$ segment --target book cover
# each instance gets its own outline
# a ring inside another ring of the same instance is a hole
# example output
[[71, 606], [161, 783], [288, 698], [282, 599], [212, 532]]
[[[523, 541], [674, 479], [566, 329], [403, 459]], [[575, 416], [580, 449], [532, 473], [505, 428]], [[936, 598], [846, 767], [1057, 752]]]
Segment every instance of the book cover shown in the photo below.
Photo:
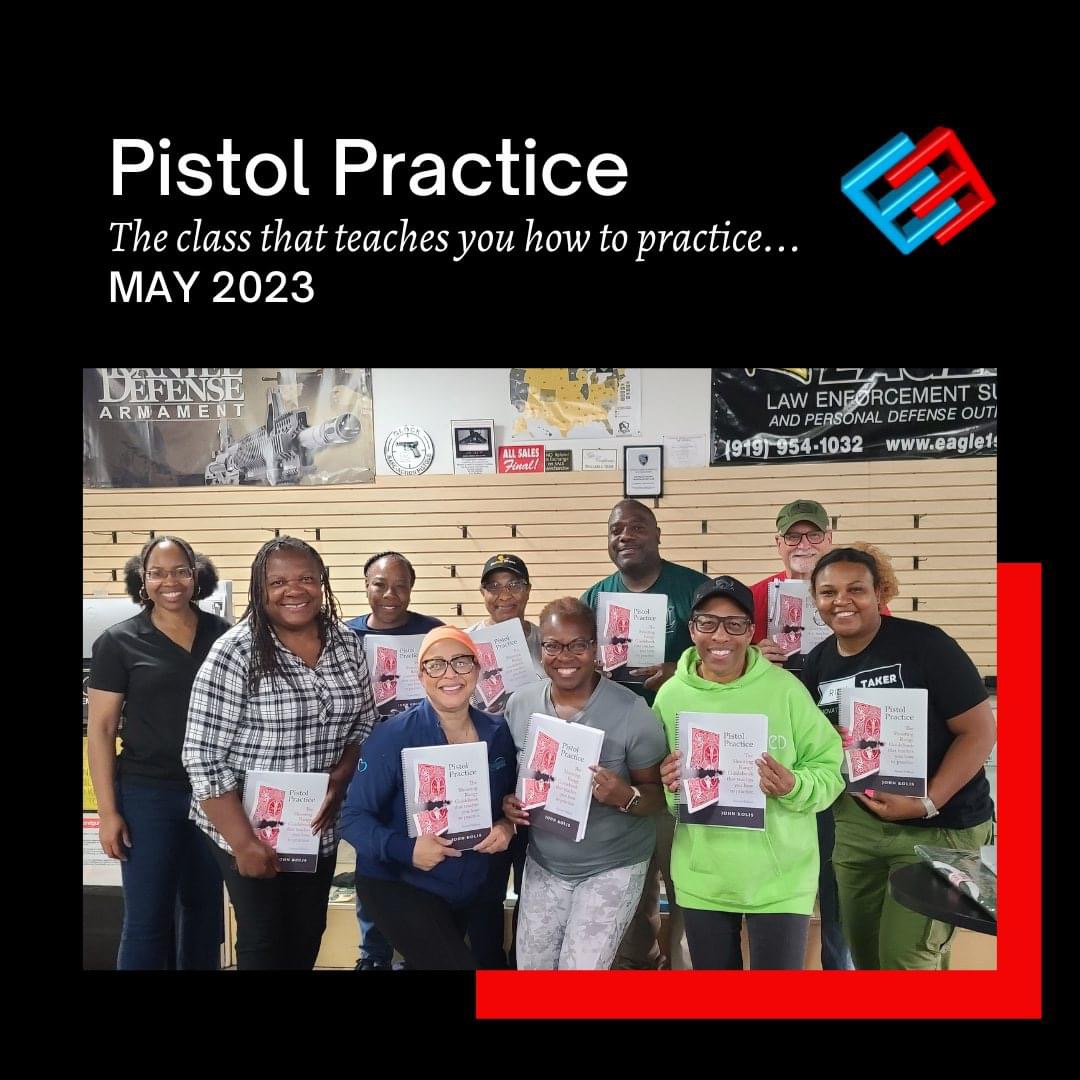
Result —
[[320, 835], [311, 831], [311, 824], [326, 796], [329, 778], [327, 773], [303, 773], [250, 771], [245, 776], [243, 806], [257, 836], [276, 850], [279, 872], [314, 873], [318, 863]]
[[531, 717], [520, 762], [517, 795], [529, 813], [530, 827], [559, 834], [578, 842], [585, 836], [592, 799], [593, 774], [589, 767], [599, 764], [604, 735], [602, 730], [535, 712]]
[[928, 695], [925, 689], [887, 689], [844, 687], [839, 692], [839, 729], [844, 741], [843, 770], [847, 778], [847, 790], [861, 792], [868, 788], [887, 793], [925, 797], [927, 792], [927, 741]]
[[630, 669], [653, 666], [663, 662], [666, 644], [667, 613], [668, 601], [664, 594], [598, 593], [597, 598], [597, 652], [604, 671], [620, 682], [640, 682], [629, 675]]
[[426, 835], [442, 836], [452, 841], [454, 847], [463, 850], [476, 846], [490, 833], [492, 824], [487, 742], [404, 748], [401, 753], [406, 807], [406, 825], [409, 837], [415, 838]]
[[418, 658], [420, 645], [426, 635], [382, 635], [368, 632], [363, 639], [364, 649], [372, 683], [377, 713], [384, 718], [406, 710], [424, 698], [425, 694], [420, 683]]
[[679, 788], [676, 799], [677, 819], [681, 823], [760, 830], [765, 828], [766, 795], [761, 791], [756, 761], [768, 748], [768, 720], [764, 714], [734, 714], [683, 712], [676, 715], [676, 747], [682, 752]]
[[775, 580], [770, 583], [768, 634], [788, 655], [795, 653], [806, 655], [822, 641], [832, 634], [822, 618], [810, 594], [810, 581], [790, 579], [786, 580]]
[[537, 682], [537, 675], [520, 620], [515, 618], [494, 625], [477, 627], [468, 632], [476, 645], [480, 670], [473, 704], [485, 710], [499, 709], [513, 691]]

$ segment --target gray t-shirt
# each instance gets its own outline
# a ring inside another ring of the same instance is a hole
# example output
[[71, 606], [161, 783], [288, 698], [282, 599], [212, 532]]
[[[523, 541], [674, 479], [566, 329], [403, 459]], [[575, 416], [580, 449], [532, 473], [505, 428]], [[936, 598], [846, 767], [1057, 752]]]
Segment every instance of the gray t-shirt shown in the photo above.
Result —
[[[530, 831], [529, 852], [544, 869], [566, 880], [576, 883], [599, 873], [649, 860], [655, 845], [655, 826], [652, 816], [639, 817], [622, 813], [618, 808], [592, 801], [585, 835], [579, 843], [543, 830]], [[660, 722], [640, 696], [607, 678], [602, 678], [586, 705], [575, 721], [605, 732], [599, 763], [630, 783], [630, 770], [648, 768], [662, 760], [667, 754], [666, 738]], [[517, 749], [520, 767], [530, 717], [534, 712], [556, 715], [550, 696], [550, 681], [544, 681], [511, 694], [504, 713]]]

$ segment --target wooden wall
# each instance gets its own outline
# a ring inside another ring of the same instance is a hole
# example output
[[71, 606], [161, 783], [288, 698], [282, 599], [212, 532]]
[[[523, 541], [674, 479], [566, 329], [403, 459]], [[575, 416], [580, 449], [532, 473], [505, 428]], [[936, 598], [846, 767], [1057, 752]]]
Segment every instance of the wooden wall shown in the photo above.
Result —
[[[529, 616], [555, 597], [577, 594], [614, 569], [606, 553], [606, 518], [623, 491], [621, 471], [530, 475], [379, 477], [373, 485], [95, 490], [84, 491], [84, 595], [123, 595], [122, 565], [154, 531], [177, 533], [214, 560], [222, 578], [233, 580], [236, 616], [245, 609], [251, 560], [260, 545], [279, 531], [309, 540], [324, 557], [346, 618], [367, 612], [361, 565], [374, 552], [395, 548], [409, 557], [418, 572], [411, 608], [463, 626], [485, 615], [477, 581], [484, 560], [498, 551], [516, 552], [528, 563], [533, 583]], [[665, 475], [665, 494], [656, 505], [663, 557], [714, 574], [729, 573], [750, 584], [781, 567], [772, 540], [778, 506], [798, 496], [819, 499], [836, 520], [834, 543], [867, 539], [890, 553], [901, 584], [901, 596], [890, 604], [895, 613], [936, 624], [958, 639], [984, 675], [996, 675], [996, 458], [872, 462], [772, 465], [670, 470]]]

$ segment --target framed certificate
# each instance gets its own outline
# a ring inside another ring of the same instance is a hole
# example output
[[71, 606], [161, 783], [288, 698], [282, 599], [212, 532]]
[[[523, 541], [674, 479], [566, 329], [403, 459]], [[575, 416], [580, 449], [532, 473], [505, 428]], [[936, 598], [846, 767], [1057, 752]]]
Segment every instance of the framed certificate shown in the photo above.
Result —
[[624, 446], [624, 495], [628, 497], [663, 496], [663, 445], [648, 445]]

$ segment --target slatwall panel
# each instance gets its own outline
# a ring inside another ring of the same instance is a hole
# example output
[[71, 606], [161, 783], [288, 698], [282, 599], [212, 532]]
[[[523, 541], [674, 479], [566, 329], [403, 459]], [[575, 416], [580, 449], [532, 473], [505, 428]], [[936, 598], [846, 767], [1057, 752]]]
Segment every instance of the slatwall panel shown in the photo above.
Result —
[[[374, 552], [395, 548], [411, 558], [418, 576], [410, 607], [464, 627], [485, 614], [478, 587], [479, 572], [488, 555], [511, 550], [527, 560], [533, 582], [529, 614], [534, 620], [543, 604], [559, 596], [576, 595], [613, 569], [606, 552], [606, 518], [622, 492], [621, 472], [576, 472], [540, 475], [381, 477], [372, 485], [329, 487], [260, 487], [88, 490], [84, 492], [84, 595], [123, 595], [122, 564], [153, 532], [176, 532], [214, 560], [223, 579], [233, 579], [237, 615], [245, 607], [251, 560], [260, 545], [278, 531], [307, 539], [323, 554], [346, 618], [367, 612], [361, 565]], [[796, 497], [818, 498], [836, 520], [834, 543], [860, 539], [876, 543], [893, 557], [902, 593], [890, 606], [896, 613], [939, 625], [958, 640], [985, 675], [996, 674], [996, 458], [938, 461], [888, 461], [671, 470], [665, 474], [665, 495], [654, 508], [662, 531], [662, 556], [711, 574], [730, 573], [749, 584], [780, 568], [772, 539], [776, 508]]]

